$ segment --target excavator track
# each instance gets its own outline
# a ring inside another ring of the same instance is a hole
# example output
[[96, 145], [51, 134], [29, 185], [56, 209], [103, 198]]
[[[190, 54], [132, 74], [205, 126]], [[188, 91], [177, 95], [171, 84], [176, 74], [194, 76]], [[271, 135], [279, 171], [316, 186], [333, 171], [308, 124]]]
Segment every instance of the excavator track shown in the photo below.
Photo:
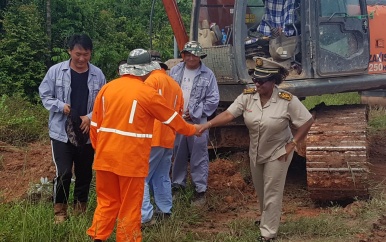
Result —
[[316, 108], [315, 121], [309, 132], [306, 143], [307, 175], [307, 183], [311, 199], [319, 201], [343, 200], [347, 199], [368, 197], [368, 183], [367, 181], [369, 176], [368, 159], [367, 123], [368, 111], [367, 105], [357, 105], [327, 106], [323, 105]]

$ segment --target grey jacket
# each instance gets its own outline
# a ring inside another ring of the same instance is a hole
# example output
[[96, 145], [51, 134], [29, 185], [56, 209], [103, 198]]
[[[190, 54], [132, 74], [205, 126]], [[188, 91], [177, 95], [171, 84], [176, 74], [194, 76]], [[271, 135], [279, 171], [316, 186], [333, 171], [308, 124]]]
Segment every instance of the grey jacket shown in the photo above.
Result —
[[[217, 108], [219, 103], [219, 92], [217, 82], [213, 72], [201, 62], [200, 68], [195, 77], [193, 83], [193, 87], [191, 92], [189, 101], [188, 106], [189, 114], [193, 122], [197, 124], [204, 123], [207, 121], [207, 117], [211, 116]], [[184, 73], [185, 67], [185, 63], [181, 62], [175, 66], [171, 69], [169, 75], [179, 83], [180, 87]]]
[[[67, 143], [68, 139], [65, 129], [65, 123], [67, 116], [63, 113], [64, 105], [67, 104], [71, 105], [71, 82], [70, 59], [53, 66], [49, 69], [39, 87], [39, 94], [43, 104], [46, 109], [49, 110], [49, 119], [48, 123], [49, 129], [49, 134], [50, 138]], [[103, 72], [97, 67], [89, 63], [89, 68], [88, 85], [89, 93], [87, 107], [87, 116], [91, 119], [94, 101], [100, 89], [106, 82]]]

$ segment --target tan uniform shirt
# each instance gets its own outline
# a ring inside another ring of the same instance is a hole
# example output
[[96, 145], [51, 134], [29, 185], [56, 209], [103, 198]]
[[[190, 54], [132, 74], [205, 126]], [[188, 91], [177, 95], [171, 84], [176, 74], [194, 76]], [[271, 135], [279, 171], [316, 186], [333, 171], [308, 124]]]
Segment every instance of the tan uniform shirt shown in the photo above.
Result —
[[[301, 126], [309, 120], [312, 116], [310, 113], [297, 97], [275, 87], [273, 91], [271, 99], [262, 108], [259, 93], [249, 94], [241, 94], [228, 109], [228, 110], [235, 118], [243, 114], [245, 124], [249, 130], [250, 142], [249, 154], [251, 162], [260, 164], [275, 160], [286, 153], [285, 146], [292, 138], [290, 126], [297, 128]], [[291, 101], [279, 96], [280, 91], [289, 94]]]

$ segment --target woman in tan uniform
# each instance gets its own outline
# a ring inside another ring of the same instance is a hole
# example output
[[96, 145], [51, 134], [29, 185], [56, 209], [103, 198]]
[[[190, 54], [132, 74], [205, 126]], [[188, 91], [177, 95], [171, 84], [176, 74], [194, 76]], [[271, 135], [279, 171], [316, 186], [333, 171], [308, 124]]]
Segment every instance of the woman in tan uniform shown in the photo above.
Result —
[[263, 58], [255, 58], [256, 67], [250, 74], [255, 85], [255, 88], [247, 89], [237, 98], [229, 108], [204, 125], [202, 131], [209, 128], [226, 124], [241, 115], [243, 115], [245, 123], [249, 131], [250, 141], [249, 155], [250, 159], [250, 167], [254, 186], [259, 200], [261, 216], [260, 227], [261, 236], [258, 241], [272, 241], [277, 235], [281, 214], [283, 193], [287, 171], [293, 156], [294, 150], [298, 142], [302, 141], [306, 136], [313, 122], [312, 116], [306, 108], [299, 100], [296, 96], [282, 90], [277, 87], [287, 76], [288, 72], [284, 67], [277, 63]]

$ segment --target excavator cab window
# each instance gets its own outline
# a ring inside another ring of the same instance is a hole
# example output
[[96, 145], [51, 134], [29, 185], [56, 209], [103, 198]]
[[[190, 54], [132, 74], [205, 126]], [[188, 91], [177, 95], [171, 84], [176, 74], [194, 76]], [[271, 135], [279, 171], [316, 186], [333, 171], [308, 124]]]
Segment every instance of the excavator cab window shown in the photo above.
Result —
[[[358, 44], [358, 40], [355, 35], [355, 32], [351, 31], [342, 31], [342, 27], [340, 23], [332, 24], [327, 24], [321, 24], [319, 28], [319, 44], [321, 48], [344, 58], [348, 58], [358, 52], [359, 47]], [[330, 19], [337, 18], [353, 16], [360, 16], [360, 9], [359, 0], [343, 1], [327, 0], [328, 4], [324, 3], [327, 1], [320, 2], [320, 17], [324, 18], [327, 17]]]
[[320, 76], [325, 76], [349, 74], [360, 74], [366, 71], [369, 53], [369, 37], [367, 29], [368, 25], [367, 11], [364, 0], [319, 0], [316, 8], [315, 21], [316, 31], [315, 38], [317, 58], [315, 64], [316, 74]]

